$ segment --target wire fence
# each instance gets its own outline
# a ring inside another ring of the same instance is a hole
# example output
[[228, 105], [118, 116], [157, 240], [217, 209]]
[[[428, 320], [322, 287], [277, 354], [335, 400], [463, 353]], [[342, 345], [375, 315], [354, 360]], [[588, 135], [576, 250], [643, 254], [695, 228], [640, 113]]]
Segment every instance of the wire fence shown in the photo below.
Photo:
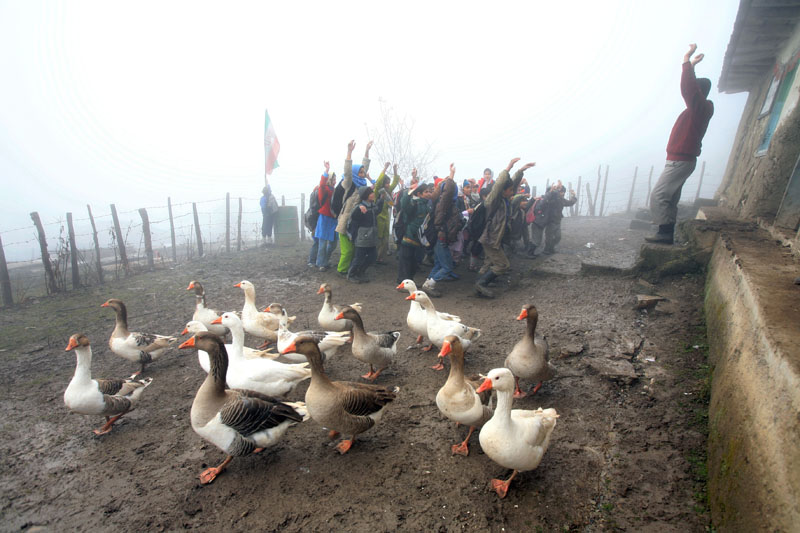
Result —
[[[54, 216], [42, 222], [38, 213], [32, 213], [33, 224], [24, 224], [0, 232], [0, 283], [3, 305], [9, 306], [30, 296], [55, 293], [78, 287], [103, 283], [106, 278], [117, 279], [143, 271], [164, 267], [205, 256], [250, 249], [260, 245], [262, 217], [258, 198], [230, 197], [195, 202], [187, 201], [162, 205], [119, 211], [112, 204], [107, 212], [86, 206], [85, 210]], [[596, 175], [577, 178], [565, 184], [575, 190], [579, 201], [572, 207], [565, 209], [564, 216], [601, 216], [635, 210], [648, 204], [650, 192], [661, 172], [660, 166], [613, 172], [609, 166], [600, 166]], [[286, 243], [311, 238], [302, 221], [308, 195], [280, 198], [283, 209], [289, 208], [288, 223], [281, 227]], [[683, 187], [683, 201], [693, 200], [716, 187], [703, 163]]]

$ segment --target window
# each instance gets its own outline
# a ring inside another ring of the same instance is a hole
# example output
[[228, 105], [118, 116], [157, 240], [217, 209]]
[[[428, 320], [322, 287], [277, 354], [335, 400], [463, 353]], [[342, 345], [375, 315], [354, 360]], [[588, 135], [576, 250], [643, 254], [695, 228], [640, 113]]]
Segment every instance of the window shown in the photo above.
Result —
[[[780, 121], [783, 108], [790, 90], [793, 84], [797, 68], [797, 62], [785, 74], [776, 92], [774, 99], [762, 140], [756, 152], [756, 155], [764, 155], [767, 151], [772, 137]], [[769, 91], [772, 92], [772, 84]], [[769, 100], [769, 92], [767, 97]], [[766, 107], [766, 101], [764, 107]]]

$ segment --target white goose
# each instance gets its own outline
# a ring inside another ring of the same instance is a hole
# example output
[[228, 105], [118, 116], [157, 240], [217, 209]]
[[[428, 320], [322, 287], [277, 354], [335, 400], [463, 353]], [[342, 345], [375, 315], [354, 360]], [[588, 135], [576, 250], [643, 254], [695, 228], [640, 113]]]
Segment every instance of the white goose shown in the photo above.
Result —
[[135, 332], [128, 331], [127, 310], [125, 305], [120, 299], [110, 299], [100, 306], [109, 307], [115, 311], [116, 315], [115, 327], [109, 340], [109, 347], [116, 354], [130, 361], [137, 362], [141, 365], [140, 371], [134, 375], [137, 375], [144, 371], [146, 364], [156, 359], [162, 355], [179, 340], [175, 337]]
[[65, 405], [72, 411], [80, 414], [91, 415], [104, 415], [106, 419], [106, 424], [100, 428], [93, 430], [96, 435], [102, 435], [111, 431], [114, 423], [123, 415], [133, 409], [144, 389], [152, 382], [152, 377], [143, 380], [123, 379], [92, 379], [91, 374], [92, 353], [89, 340], [84, 334], [76, 334], [71, 336], [65, 351], [75, 351], [77, 360], [75, 373], [64, 394]]
[[450, 372], [447, 380], [436, 395], [436, 403], [441, 413], [458, 424], [468, 425], [469, 429], [467, 436], [462, 443], [451, 445], [451, 453], [467, 456], [469, 453], [468, 442], [475, 429], [482, 426], [492, 415], [493, 411], [492, 407], [483, 403], [490, 400], [491, 395], [487, 393], [483, 399], [477, 392], [478, 384], [464, 376], [464, 354], [462, 345], [459, 337], [452, 335], [446, 337], [439, 354], [440, 358], [450, 354], [451, 360]]
[[[427, 325], [428, 317], [426, 312], [417, 301], [411, 299], [409, 312], [407, 316], [407, 325], [413, 332], [417, 334], [416, 344], [421, 344], [424, 338], [427, 338]], [[417, 291], [417, 287], [413, 280], [406, 279], [395, 288], [399, 290], [403, 289], [407, 290], [410, 295]], [[458, 316], [442, 312], [437, 312], [437, 314], [442, 320], [459, 322], [462, 320]], [[423, 349], [426, 351], [430, 350], [432, 345]]]
[[290, 361], [297, 362], [303, 362], [307, 361], [305, 355], [294, 353], [282, 353], [286, 348], [293, 343], [295, 338], [300, 335], [312, 337], [317, 341], [319, 348], [323, 354], [323, 359], [331, 357], [335, 355], [339, 347], [345, 344], [350, 340], [351, 336], [350, 331], [310, 331], [292, 332], [288, 330], [289, 318], [284, 310], [279, 322], [277, 345], [278, 350], [284, 358]]
[[[278, 357], [278, 353], [268, 350], [258, 350], [243, 346], [244, 340], [244, 332], [240, 322], [240, 327], [238, 332], [232, 334], [233, 344], [225, 344], [226, 350], [231, 351], [235, 345], [241, 346], [245, 358], [257, 358], [274, 359]], [[192, 320], [187, 323], [180, 335], [192, 334], [192, 335], [208, 330], [204, 324], [198, 321]], [[199, 364], [207, 374], [210, 369], [210, 364], [208, 354], [202, 350], [197, 350]]]
[[210, 353], [211, 370], [197, 392], [191, 408], [191, 424], [195, 432], [205, 440], [220, 448], [227, 456], [221, 464], [207, 469], [200, 474], [201, 484], [211, 483], [227, 466], [234, 456], [241, 456], [259, 452], [265, 447], [273, 445], [281, 439], [289, 427], [306, 419], [307, 415], [304, 402], [285, 403], [251, 390], [226, 390], [226, 376], [228, 369], [228, 357], [221, 338], [209, 332], [200, 332], [182, 344], [180, 348], [196, 347]]
[[558, 415], [555, 409], [520, 410], [512, 409], [513, 393], [515, 386], [514, 377], [511, 371], [505, 367], [491, 370], [477, 392], [487, 391], [493, 389], [497, 391], [497, 406], [491, 419], [485, 423], [479, 434], [479, 441], [482, 449], [493, 461], [506, 468], [514, 469], [509, 480], [492, 479], [492, 487], [502, 499], [506, 496], [510, 483], [519, 472], [532, 470], [538, 467], [548, 446]]
[[204, 286], [198, 281], [192, 279], [186, 290], [194, 290], [196, 299], [196, 306], [191, 320], [201, 322], [208, 330], [218, 335], [223, 336], [227, 333], [226, 329], [219, 325], [215, 325], [211, 323], [221, 314], [218, 311], [207, 307]]
[[[241, 342], [234, 342], [230, 350], [226, 349], [229, 360], [229, 365], [227, 373], [227, 383], [230, 388], [252, 390], [270, 396], [284, 396], [293, 390], [302, 381], [311, 377], [311, 371], [307, 362], [296, 364], [286, 364], [266, 358], [244, 358]], [[218, 323], [228, 328], [232, 332], [241, 332], [241, 336], [237, 335], [237, 340], [244, 337], [241, 321], [235, 313], [226, 312], [218, 319]]]
[[[325, 294], [323, 305], [318, 315], [318, 321], [321, 327], [327, 331], [348, 331], [352, 328], [352, 324], [348, 321], [336, 321], [335, 316], [342, 311], [345, 306], [340, 306], [332, 304], [332, 289], [328, 283], [322, 283], [318, 289], [317, 294]], [[360, 303], [355, 303], [350, 306], [360, 312], [362, 308]]]
[[[277, 331], [279, 324], [280, 315], [273, 312], [272, 305], [269, 312], [259, 312], [256, 306], [255, 299], [255, 289], [253, 284], [246, 279], [233, 286], [240, 287], [244, 292], [245, 299], [241, 317], [244, 329], [248, 333], [256, 337], [264, 339], [268, 342], [275, 342], [277, 339]], [[295, 317], [290, 317], [290, 322], [294, 321]]]
[[[466, 351], [474, 340], [480, 337], [481, 333], [480, 329], [474, 328], [452, 320], [445, 320], [440, 317], [427, 294], [418, 290], [410, 294], [406, 299], [417, 301], [423, 308], [427, 315], [427, 337], [434, 346], [441, 347], [445, 338], [450, 335], [457, 335], [461, 340], [463, 348]], [[443, 370], [444, 366], [442, 362], [442, 357], [439, 357], [438, 363], [431, 367], [435, 370]]]

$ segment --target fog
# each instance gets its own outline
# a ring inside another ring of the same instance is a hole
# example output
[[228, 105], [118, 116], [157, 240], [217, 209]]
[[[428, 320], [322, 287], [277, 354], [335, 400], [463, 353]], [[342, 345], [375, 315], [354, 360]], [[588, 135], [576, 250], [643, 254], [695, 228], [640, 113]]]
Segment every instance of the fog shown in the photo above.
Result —
[[[712, 79], [715, 110], [699, 160], [707, 162], [701, 196], [711, 197], [721, 181], [747, 94], [719, 95], [716, 86], [738, 7], [736, 1], [667, 1], [643, 2], [408, 2], [387, 4], [372, 2], [263, 2], [224, 4], [200, 2], [0, 2], [0, 68], [3, 74], [0, 104], [0, 173], [3, 189], [0, 229], [4, 243], [23, 242], [32, 233], [9, 231], [31, 226], [29, 212], [38, 211], [46, 224], [58, 221], [69, 210], [84, 218], [87, 204], [104, 216], [112, 202], [124, 213], [140, 207], [164, 207], [168, 196], [176, 203], [244, 197], [246, 210], [255, 212], [264, 178], [264, 109], [268, 109], [282, 148], [270, 182], [277, 195], [292, 201], [317, 183], [325, 159], [340, 174], [348, 140], [356, 139], [355, 158], [361, 158], [369, 130], [379, 126], [379, 97], [415, 121], [414, 138], [419, 146], [430, 144], [436, 155], [426, 177], [446, 174], [450, 162], [456, 163], [456, 180], [479, 176], [486, 166], [499, 172], [513, 156], [538, 163], [525, 176], [541, 190], [547, 180], [597, 180], [597, 165], [610, 166], [606, 211], [625, 209], [635, 167], [643, 184], [654, 166], [653, 183], [663, 167], [667, 139], [673, 122], [684, 106], [679, 90], [682, 56], [692, 41], [706, 57], [696, 68], [698, 76]], [[9, 259], [31, 256], [31, 244], [6, 248]], [[684, 189], [684, 198], [695, 196], [700, 165]], [[636, 204], [642, 204], [646, 190], [639, 187]], [[373, 160], [374, 178], [382, 162]]]

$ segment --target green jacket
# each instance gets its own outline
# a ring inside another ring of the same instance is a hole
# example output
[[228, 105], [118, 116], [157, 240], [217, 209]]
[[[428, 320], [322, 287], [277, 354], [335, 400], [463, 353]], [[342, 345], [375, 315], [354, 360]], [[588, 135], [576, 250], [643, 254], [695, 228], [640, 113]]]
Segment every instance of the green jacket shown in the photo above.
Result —
[[400, 199], [403, 220], [406, 225], [403, 243], [416, 246], [421, 246], [419, 239], [419, 229], [428, 213], [431, 211], [430, 204], [428, 200], [408, 194], [404, 191]]
[[[391, 192], [392, 193], [396, 187], [399, 181], [399, 175], [395, 174], [389, 186], [389, 194], [384, 199], [383, 207], [378, 215], [378, 219], [388, 223], [389, 215], [389, 208], [393, 205]], [[381, 191], [385, 190], [383, 187], [387, 177], [383, 171], [382, 171], [375, 184], [376, 202], [380, 193], [382, 195]]]
[[513, 180], [510, 177], [508, 171], [504, 169], [501, 173], [492, 187], [492, 191], [486, 199], [485, 204], [487, 212], [485, 228], [479, 240], [482, 244], [496, 248], [500, 248], [507, 228], [509, 226], [511, 217], [511, 207], [510, 202], [503, 198], [502, 193], [510, 181], [515, 192], [516, 192], [524, 175], [523, 170], [518, 170], [515, 174]]

